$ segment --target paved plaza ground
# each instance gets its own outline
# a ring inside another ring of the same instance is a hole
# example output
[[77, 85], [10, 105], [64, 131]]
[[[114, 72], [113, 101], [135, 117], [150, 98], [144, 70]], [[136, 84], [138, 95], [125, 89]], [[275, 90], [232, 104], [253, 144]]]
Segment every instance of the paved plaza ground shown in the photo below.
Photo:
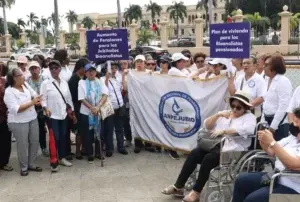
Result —
[[97, 202], [165, 202], [182, 201], [169, 196], [165, 196], [160, 193], [161, 189], [167, 185], [172, 184], [177, 176], [184, 161], [185, 157], [183, 155], [179, 161], [171, 159], [165, 152], [161, 153], [151, 153], [143, 151], [139, 154], [132, 153], [133, 148], [128, 149], [130, 152], [128, 156], [124, 156], [117, 153], [112, 157], [106, 159], [105, 166], [101, 167], [99, 160], [95, 160], [95, 164], [88, 164], [87, 160], [73, 160], [73, 167], [69, 168], [60, 166], [60, 172], [52, 174], [49, 167], [49, 159], [40, 155], [38, 158], [38, 164], [45, 170], [40, 173], [30, 172], [27, 177], [20, 177], [16, 151], [16, 143], [13, 143], [12, 153], [10, 162], [14, 169], [13, 173], [0, 171], [0, 202]]

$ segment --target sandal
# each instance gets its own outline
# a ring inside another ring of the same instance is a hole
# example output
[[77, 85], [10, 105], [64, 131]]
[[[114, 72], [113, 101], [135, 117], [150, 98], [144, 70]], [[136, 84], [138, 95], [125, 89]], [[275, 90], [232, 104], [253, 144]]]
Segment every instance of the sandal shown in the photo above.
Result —
[[4, 166], [0, 168], [1, 170], [9, 172], [14, 170], [13, 169], [11, 166], [5, 165]]
[[183, 188], [181, 189], [176, 188], [174, 185], [171, 185], [167, 187], [162, 190], [161, 193], [167, 195], [174, 195], [178, 197], [183, 197], [184, 195], [184, 190]]
[[28, 176], [29, 172], [28, 174], [28, 170], [23, 170], [25, 171], [21, 170], [20, 173], [21, 176]]
[[37, 167], [30, 167], [29, 166], [28, 171], [41, 172], [44, 170], [40, 167], [36, 166]]
[[192, 190], [189, 194], [184, 197], [182, 202], [195, 202], [199, 201], [200, 197], [200, 193], [197, 192]]

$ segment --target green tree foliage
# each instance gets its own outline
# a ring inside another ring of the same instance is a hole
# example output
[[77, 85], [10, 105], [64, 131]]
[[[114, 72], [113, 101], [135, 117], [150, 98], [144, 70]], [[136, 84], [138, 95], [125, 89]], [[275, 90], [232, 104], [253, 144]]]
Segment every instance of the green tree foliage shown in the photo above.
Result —
[[173, 2], [175, 3], [167, 8], [167, 12], [170, 13], [170, 19], [173, 19], [177, 25], [177, 37], [179, 37], [179, 20], [185, 20], [183, 19], [187, 17], [187, 9], [183, 2], [182, 1], [180, 2]]
[[124, 16], [125, 20], [129, 23], [131, 23], [133, 19], [137, 20], [142, 19], [142, 9], [140, 5], [130, 5], [128, 9], [127, 7], [125, 10]]
[[87, 16], [83, 18], [82, 23], [84, 27], [84, 28], [91, 29], [95, 23], [94, 22], [90, 17]]
[[156, 2], [152, 2], [151, 0], [150, 1], [148, 5], [146, 5], [146, 11], [151, 13], [152, 23], [154, 23], [155, 19], [156, 16], [160, 16], [162, 9], [162, 7], [158, 4]]
[[137, 44], [140, 45], [150, 45], [151, 40], [155, 37], [150, 30], [143, 28], [139, 31], [138, 36]]

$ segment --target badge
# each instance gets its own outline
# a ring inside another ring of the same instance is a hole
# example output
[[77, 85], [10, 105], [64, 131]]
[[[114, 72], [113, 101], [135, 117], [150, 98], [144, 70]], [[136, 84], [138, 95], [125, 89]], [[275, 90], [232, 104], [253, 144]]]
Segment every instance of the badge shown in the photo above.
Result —
[[254, 88], [255, 86], [255, 82], [252, 80], [248, 82], [248, 86], [251, 88]]

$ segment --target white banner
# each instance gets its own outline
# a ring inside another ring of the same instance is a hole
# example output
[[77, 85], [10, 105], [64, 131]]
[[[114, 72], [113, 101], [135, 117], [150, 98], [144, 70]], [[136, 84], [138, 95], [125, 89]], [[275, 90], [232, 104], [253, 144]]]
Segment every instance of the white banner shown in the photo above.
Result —
[[165, 75], [150, 74], [141, 72], [131, 71], [128, 76], [128, 85], [130, 108], [130, 116], [132, 132], [133, 136], [151, 142], [179, 150], [190, 151], [197, 146], [197, 133], [199, 129], [203, 127], [203, 123], [206, 118], [226, 108], [226, 104], [225, 99], [227, 95], [227, 80], [225, 77], [217, 78], [205, 81], [194, 81], [190, 79]]

